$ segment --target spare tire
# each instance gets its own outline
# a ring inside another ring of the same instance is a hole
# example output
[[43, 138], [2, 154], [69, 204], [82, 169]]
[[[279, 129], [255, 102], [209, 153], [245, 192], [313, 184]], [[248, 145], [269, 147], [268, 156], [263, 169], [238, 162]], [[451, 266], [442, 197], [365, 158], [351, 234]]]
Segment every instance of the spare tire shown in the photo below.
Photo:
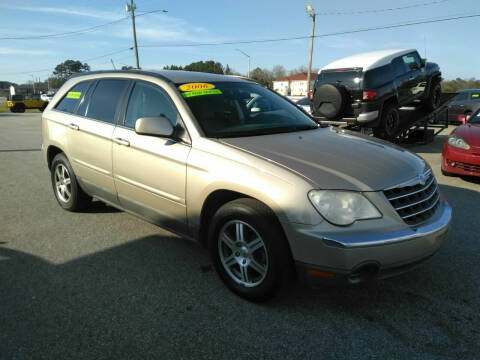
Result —
[[340, 118], [348, 102], [349, 96], [347, 91], [344, 86], [339, 85], [335, 84], [323, 84], [316, 89], [313, 101], [313, 114], [317, 116], [322, 116], [331, 119]]

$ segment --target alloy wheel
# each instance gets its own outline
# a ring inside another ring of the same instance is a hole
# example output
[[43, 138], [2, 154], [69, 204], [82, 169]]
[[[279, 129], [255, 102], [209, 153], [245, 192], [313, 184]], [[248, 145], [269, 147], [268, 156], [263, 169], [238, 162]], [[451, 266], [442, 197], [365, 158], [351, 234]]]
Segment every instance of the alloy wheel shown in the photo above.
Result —
[[68, 170], [65, 165], [60, 163], [56, 166], [55, 171], [54, 177], [55, 181], [55, 186], [58, 198], [63, 202], [68, 202], [71, 197], [71, 178]]
[[218, 251], [221, 262], [228, 276], [237, 283], [247, 287], [253, 287], [259, 285], [265, 278], [267, 274], [269, 265], [267, 249], [263, 240], [259, 233], [251, 226], [245, 222], [238, 220], [231, 220], [224, 225], [219, 232], [218, 241]]

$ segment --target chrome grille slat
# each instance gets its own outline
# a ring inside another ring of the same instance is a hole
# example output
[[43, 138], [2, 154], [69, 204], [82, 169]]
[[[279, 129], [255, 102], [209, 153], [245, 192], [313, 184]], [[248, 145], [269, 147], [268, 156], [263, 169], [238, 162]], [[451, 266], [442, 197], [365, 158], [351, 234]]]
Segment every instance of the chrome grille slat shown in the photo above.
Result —
[[430, 191], [430, 192], [425, 199], [424, 197], [423, 199], [416, 202], [410, 203], [402, 206], [396, 207], [395, 206], [395, 210], [401, 210], [405, 208], [407, 208], [411, 206], [417, 205], [429, 200], [437, 193], [438, 185], [435, 184], [434, 188], [433, 186], [433, 191]]
[[425, 212], [429, 210], [430, 210], [436, 206], [440, 198], [440, 196], [437, 192], [436, 197], [436, 198], [433, 204], [428, 207], [417, 212], [403, 217], [403, 219], [406, 219], [411, 217], [416, 216]]
[[401, 218], [409, 225], [416, 225], [427, 220], [428, 218], [432, 216], [439, 203], [440, 197], [438, 190], [438, 186], [432, 173], [427, 171], [424, 175], [427, 176], [426, 182], [422, 185], [419, 180], [417, 184], [410, 182], [404, 185], [399, 185], [398, 187], [384, 190], [384, 195]]
[[431, 176], [430, 180], [426, 183], [424, 187], [420, 189], [410, 193], [392, 197], [387, 197], [387, 198], [389, 201], [394, 200], [400, 199], [400, 198], [408, 196], [413, 195], [420, 192], [425, 190], [426, 189], [431, 185], [434, 180], [434, 178], [435, 177]]

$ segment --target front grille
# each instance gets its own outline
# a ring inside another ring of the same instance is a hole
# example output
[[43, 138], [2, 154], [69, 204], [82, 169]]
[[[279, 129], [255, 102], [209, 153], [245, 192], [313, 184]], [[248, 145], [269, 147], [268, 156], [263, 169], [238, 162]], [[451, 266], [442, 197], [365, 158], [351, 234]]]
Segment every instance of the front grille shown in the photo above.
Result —
[[423, 185], [420, 183], [414, 185], [389, 189], [384, 191], [386, 197], [402, 219], [409, 225], [415, 225], [425, 221], [433, 215], [439, 203], [440, 196], [438, 190], [438, 186], [432, 173], [430, 172], [425, 183]]
[[[462, 170], [467, 172], [478, 173], [480, 174], [480, 165], [472, 164], [461, 162], [455, 161], [455, 165], [454, 167]], [[452, 162], [451, 160], [447, 160], [448, 162]]]

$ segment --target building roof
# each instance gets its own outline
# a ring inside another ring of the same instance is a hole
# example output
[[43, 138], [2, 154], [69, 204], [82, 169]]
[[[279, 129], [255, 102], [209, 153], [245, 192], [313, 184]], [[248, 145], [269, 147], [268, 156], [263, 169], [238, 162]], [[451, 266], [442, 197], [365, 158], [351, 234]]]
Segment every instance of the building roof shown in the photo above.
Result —
[[396, 57], [409, 53], [416, 51], [415, 49], [398, 49], [396, 50], [383, 50], [364, 53], [354, 55], [337, 60], [323, 67], [320, 71], [322, 70], [344, 68], [363, 68], [364, 71], [386, 65], [390, 63]]
[[[280, 78], [273, 80], [276, 81], [306, 81], [307, 79], [307, 73], [297, 73], [299, 74], [294, 74], [287, 77]], [[312, 76], [311, 80], [314, 80], [314, 77]]]
[[174, 83], [197, 82], [214, 82], [218, 81], [247, 82], [249, 81], [240, 77], [207, 73], [175, 70], [163, 70], [159, 71], [153, 70], [113, 70], [109, 71], [104, 71], [82, 72], [72, 75], [72, 77], [99, 74], [103, 74], [103, 75], [124, 73], [129, 74], [139, 74], [157, 77]]

